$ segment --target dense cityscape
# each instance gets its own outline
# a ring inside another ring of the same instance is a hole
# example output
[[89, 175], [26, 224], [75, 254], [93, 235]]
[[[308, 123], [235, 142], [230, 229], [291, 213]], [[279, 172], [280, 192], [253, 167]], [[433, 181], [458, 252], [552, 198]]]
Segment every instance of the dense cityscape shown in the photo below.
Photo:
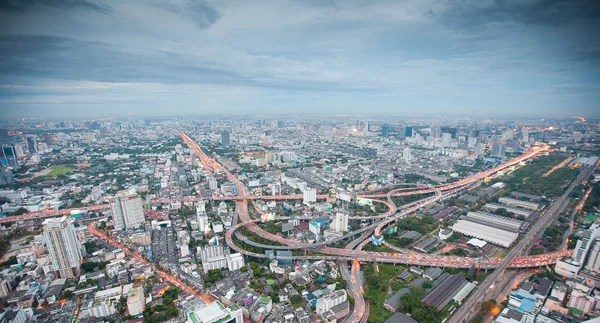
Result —
[[600, 209], [600, 134], [597, 122], [580, 117], [563, 119], [391, 118], [348, 116], [312, 118], [293, 117], [141, 118], [57, 121], [24, 119], [5, 122], [0, 133], [2, 142], [1, 200], [2, 254], [0, 293], [3, 322], [281, 322], [583, 322], [600, 314]]
[[599, 0], [0, 0], [0, 323], [600, 323], [600, 16]]

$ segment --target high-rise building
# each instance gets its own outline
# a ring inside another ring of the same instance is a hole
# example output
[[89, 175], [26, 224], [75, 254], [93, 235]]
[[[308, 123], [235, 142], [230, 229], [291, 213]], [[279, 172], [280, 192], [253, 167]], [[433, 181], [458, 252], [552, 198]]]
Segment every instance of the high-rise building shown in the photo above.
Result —
[[467, 146], [470, 149], [476, 148], [475, 147], [477, 143], [477, 137], [470, 136], [468, 137]]
[[215, 190], [218, 188], [218, 184], [217, 180], [213, 177], [210, 177], [208, 180], [209, 189], [214, 191]]
[[227, 268], [227, 261], [225, 253], [222, 245], [218, 245], [214, 246], [206, 246], [201, 250], [200, 255], [204, 272], [206, 273], [210, 270], [216, 269]]
[[11, 142], [11, 138], [9, 134], [7, 129], [0, 129], [0, 144], [10, 144]]
[[143, 313], [145, 300], [142, 288], [140, 287], [130, 289], [127, 294], [127, 308], [129, 315], [134, 316]]
[[348, 231], [348, 217], [349, 217], [348, 213], [342, 212], [337, 212], [333, 221], [330, 225], [331, 229], [337, 232], [344, 232]]
[[201, 201], [196, 204], [196, 208], [198, 227], [199, 231], [204, 232], [205, 232], [208, 226], [209, 226], [208, 217], [206, 213], [205, 205], [206, 201]]
[[382, 124], [381, 131], [381, 137], [388, 137], [389, 135], [389, 125], [385, 124], [383, 126]]
[[514, 138], [514, 131], [512, 129], [508, 129], [504, 131], [503, 135], [503, 139], [506, 140], [513, 140]]
[[317, 314], [322, 314], [330, 310], [331, 308], [344, 302], [347, 300], [347, 295], [346, 291], [342, 289], [343, 290], [337, 290], [326, 295], [318, 299], [316, 305], [316, 310]]
[[316, 189], [314, 188], [307, 187], [303, 192], [303, 203], [306, 204], [315, 203], [316, 201]]
[[504, 158], [505, 154], [505, 148], [503, 144], [497, 140], [494, 140], [492, 143], [491, 152], [491, 156], [493, 157], [500, 158]]
[[29, 136], [31, 137], [27, 137], [27, 144], [28, 150], [31, 155], [33, 155], [37, 153], [37, 141], [35, 137]]
[[229, 271], [238, 270], [245, 265], [245, 263], [242, 254], [238, 253], [233, 253], [235, 254], [226, 255], [227, 267]]
[[41, 135], [42, 139], [42, 141], [46, 143], [48, 146], [52, 146], [53, 141], [53, 137], [52, 133], [46, 132]]
[[230, 147], [230, 133], [227, 131], [222, 131], [221, 134], [221, 144], [223, 149], [229, 149]]
[[445, 148], [446, 147], [450, 146], [452, 139], [452, 134], [447, 132], [443, 132], [445, 133], [442, 133], [442, 144]]
[[80, 272], [80, 263], [83, 256], [80, 242], [77, 239], [75, 231], [71, 219], [65, 216], [61, 218], [51, 218], [44, 221], [43, 226], [44, 230], [43, 235], [46, 242], [53, 268], [56, 275], [60, 278], [71, 278], [79, 276]]
[[583, 237], [577, 241], [576, 246], [573, 253], [573, 259], [580, 264], [585, 264], [589, 250], [591, 249], [593, 243], [596, 239], [600, 237], [600, 224], [594, 222], [590, 227], [585, 233]]
[[412, 159], [411, 149], [409, 147], [405, 147], [403, 151], [403, 159], [405, 163], [410, 163]]
[[477, 158], [481, 158], [483, 156], [484, 152], [484, 147], [483, 143], [479, 142], [475, 144], [475, 151], [477, 155]]
[[110, 201], [110, 205], [115, 229], [119, 230], [139, 228], [143, 226], [145, 222], [142, 199], [136, 194], [128, 194], [126, 195], [117, 195]]
[[2, 151], [0, 153], [0, 158], [1, 158], [0, 162], [6, 166], [16, 168], [18, 168], [18, 160], [16, 151], [14, 146], [10, 145], [12, 146], [6, 146], [2, 147]]
[[600, 240], [596, 239], [595, 239], [592, 244], [585, 267], [591, 270], [600, 271]]
[[437, 125], [431, 127], [431, 136], [436, 139], [442, 137], [442, 132], [441, 128], [439, 124], [435, 124]]
[[522, 129], [522, 141], [524, 142], [528, 142], [529, 140], [529, 129], [524, 127]]
[[412, 126], [407, 126], [405, 129], [405, 137], [413, 137], [413, 135], [414, 131]]

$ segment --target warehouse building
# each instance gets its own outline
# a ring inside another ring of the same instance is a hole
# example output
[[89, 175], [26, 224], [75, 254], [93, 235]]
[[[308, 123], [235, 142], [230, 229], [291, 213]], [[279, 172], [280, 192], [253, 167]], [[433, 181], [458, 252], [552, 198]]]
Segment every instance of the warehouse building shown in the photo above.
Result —
[[466, 220], [460, 220], [452, 226], [452, 230], [468, 236], [473, 237], [504, 247], [509, 247], [518, 237], [518, 233], [492, 227], [487, 225]]
[[504, 230], [514, 232], [518, 232], [523, 225], [523, 221], [517, 220], [512, 218], [496, 215], [491, 213], [483, 212], [468, 212], [466, 217], [463, 219], [473, 222]]
[[445, 280], [434, 289], [423, 299], [423, 303], [428, 305], [432, 305], [436, 307], [438, 311], [444, 308], [463, 288], [468, 283], [464, 276], [460, 274], [454, 274]]
[[526, 201], [523, 201], [516, 199], [505, 197], [500, 197], [498, 201], [503, 204], [510, 205], [508, 206], [513, 206], [527, 209], [531, 210], [535, 210], [534, 211], [539, 209], [539, 204], [537, 203], [530, 202]]
[[484, 207], [492, 211], [495, 211], [501, 208], [503, 208], [512, 213], [518, 216], [522, 216], [526, 218], [528, 218], [533, 212], [528, 210], [509, 206], [500, 204], [492, 203], [487, 203]]

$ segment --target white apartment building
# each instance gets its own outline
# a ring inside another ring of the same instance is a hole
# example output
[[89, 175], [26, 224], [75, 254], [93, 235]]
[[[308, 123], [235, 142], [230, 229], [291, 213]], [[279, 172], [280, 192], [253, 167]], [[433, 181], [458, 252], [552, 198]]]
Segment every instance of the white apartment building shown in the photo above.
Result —
[[333, 307], [342, 303], [347, 300], [347, 294], [345, 290], [337, 290], [326, 295], [322, 297], [317, 300], [316, 309], [317, 314], [321, 315], [329, 311]]
[[238, 253], [233, 253], [235, 254], [226, 255], [227, 267], [229, 271], [238, 270], [242, 267], [246, 265], [245, 264], [242, 254]]
[[144, 226], [145, 219], [143, 209], [143, 204], [141, 198], [136, 194], [129, 194], [125, 195], [116, 195], [110, 202], [110, 206], [113, 218], [115, 229], [120, 230], [138, 228]]
[[304, 204], [308, 204], [315, 203], [317, 199], [316, 200], [317, 193], [316, 195], [316, 190], [317, 189], [308, 187], [304, 189], [303, 194], [303, 202]]
[[60, 278], [72, 278], [80, 275], [80, 262], [83, 257], [81, 243], [77, 240], [72, 220], [65, 216], [61, 218], [52, 218], [45, 220], [43, 224], [44, 230], [43, 235], [45, 239], [55, 273]]
[[207, 246], [201, 250], [201, 254], [200, 254], [202, 262], [203, 269], [206, 274], [210, 270], [216, 269], [227, 268], [228, 267], [227, 260], [225, 256], [223, 246], [219, 245], [215, 246]]

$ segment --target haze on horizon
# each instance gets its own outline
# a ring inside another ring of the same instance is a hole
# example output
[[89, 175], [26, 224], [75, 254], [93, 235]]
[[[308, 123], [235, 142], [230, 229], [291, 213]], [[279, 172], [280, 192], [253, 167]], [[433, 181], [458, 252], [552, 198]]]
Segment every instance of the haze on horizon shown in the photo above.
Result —
[[0, 116], [4, 119], [19, 117], [69, 118], [120, 116], [167, 116], [237, 114], [420, 114], [508, 116], [600, 115], [600, 4], [593, 0], [485, 0], [459, 1], [415, 0], [401, 1], [269, 0], [265, 1], [217, 0], [128, 1], [62, 0], [5, 0], [0, 3]]

